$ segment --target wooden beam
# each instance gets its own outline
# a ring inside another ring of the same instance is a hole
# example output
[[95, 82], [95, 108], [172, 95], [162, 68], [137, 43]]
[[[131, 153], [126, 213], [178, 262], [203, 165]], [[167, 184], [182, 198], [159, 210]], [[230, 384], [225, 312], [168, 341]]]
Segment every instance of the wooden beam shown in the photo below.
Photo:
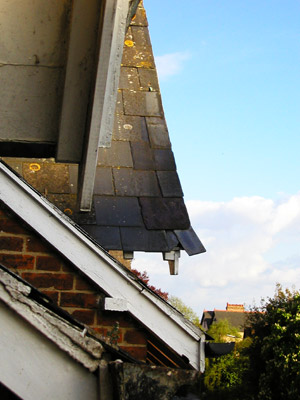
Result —
[[116, 102], [124, 40], [126, 29], [126, 23], [128, 12], [129, 0], [106, 0], [104, 8], [103, 23], [102, 25], [96, 78], [90, 117], [86, 147], [79, 179], [79, 186], [81, 190], [79, 198], [80, 208], [81, 211], [89, 211], [91, 207], [98, 152], [98, 146], [103, 147], [110, 147], [113, 127]]

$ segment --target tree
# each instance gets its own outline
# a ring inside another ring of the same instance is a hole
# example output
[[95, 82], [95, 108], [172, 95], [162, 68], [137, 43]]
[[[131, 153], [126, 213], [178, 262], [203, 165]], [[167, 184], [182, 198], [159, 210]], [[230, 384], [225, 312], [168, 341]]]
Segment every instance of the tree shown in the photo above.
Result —
[[[244, 380], [244, 376], [247, 370], [248, 361], [248, 357], [245, 353], [244, 349], [250, 345], [250, 339], [243, 340], [245, 341], [236, 342], [233, 353], [215, 358], [206, 359], [206, 370], [204, 376], [204, 389], [207, 399], [244, 399], [244, 389], [243, 384]], [[239, 330], [231, 325], [227, 319], [223, 319], [216, 323], [212, 324], [207, 333], [214, 338], [216, 342], [228, 342], [228, 335], [238, 338], [240, 337]]]
[[168, 301], [174, 307], [184, 315], [184, 317], [193, 323], [197, 326], [201, 328], [200, 320], [199, 317], [192, 308], [188, 306], [179, 298], [175, 296], [171, 296]]
[[149, 281], [150, 279], [146, 271], [141, 272], [135, 269], [131, 269], [131, 273], [132, 272], [140, 279], [145, 283], [148, 288], [149, 288], [159, 296], [163, 298], [164, 300], [168, 301], [169, 294], [167, 292], [163, 292], [160, 288], [156, 288], [155, 286], [149, 284]]
[[235, 338], [241, 338], [241, 335], [238, 329], [230, 324], [230, 323], [227, 319], [224, 319], [212, 324], [209, 329], [207, 333], [211, 336], [213, 337], [216, 342], [224, 342], [233, 341], [228, 339], [233, 336]]
[[250, 367], [248, 377], [249, 387], [253, 388], [253, 397], [262, 400], [295, 400], [300, 398], [300, 295], [299, 291], [291, 291], [287, 289], [283, 290], [281, 285], [277, 284], [275, 297], [262, 302], [261, 309], [256, 309], [250, 318], [251, 323], [254, 333], [252, 345], [248, 349], [250, 363]]

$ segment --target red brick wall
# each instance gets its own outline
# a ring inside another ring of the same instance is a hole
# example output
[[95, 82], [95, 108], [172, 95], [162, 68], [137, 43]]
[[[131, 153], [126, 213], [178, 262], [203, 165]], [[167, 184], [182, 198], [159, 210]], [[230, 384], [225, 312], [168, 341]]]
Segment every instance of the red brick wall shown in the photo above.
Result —
[[25, 280], [47, 295], [58, 305], [79, 321], [94, 329], [94, 331], [109, 337], [114, 333], [118, 338], [118, 345], [133, 356], [141, 360], [146, 360], [146, 332], [126, 313], [101, 311], [99, 304], [105, 296], [93, 283], [86, 278], [70, 263], [51, 246], [36, 234], [25, 224], [5, 207], [1, 205], [0, 210], [0, 263], [17, 273]]

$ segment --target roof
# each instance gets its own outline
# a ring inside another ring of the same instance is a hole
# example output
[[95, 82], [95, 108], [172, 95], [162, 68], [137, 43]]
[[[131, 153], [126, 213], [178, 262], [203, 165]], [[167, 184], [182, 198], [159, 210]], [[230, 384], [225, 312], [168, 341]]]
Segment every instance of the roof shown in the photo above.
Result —
[[113, 132], [111, 147], [99, 147], [92, 206], [92, 211], [88, 213], [76, 213], [75, 220], [106, 249], [112, 250], [158, 252], [166, 252], [179, 248], [186, 250], [189, 255], [203, 253], [205, 249], [192, 228], [183, 198], [183, 193], [177, 171], [163, 109], [157, 76], [148, 29], [145, 11], [141, 4], [138, 9], [136, 18], [132, 21], [125, 38]]
[[[13, 164], [22, 164], [19, 168], [26, 180], [64, 211], [102, 246], [107, 250], [158, 252], [167, 252], [183, 249], [190, 255], [202, 253], [205, 249], [192, 227], [184, 201], [163, 109], [155, 64], [148, 29], [146, 14], [141, 2], [124, 38], [126, 26], [119, 34], [120, 20], [124, 25], [127, 15], [135, 12], [137, 1], [115, 0], [106, 2], [104, 24], [103, 29], [112, 42], [104, 39], [101, 43], [95, 88], [93, 94], [91, 116], [84, 142], [82, 132], [86, 119], [82, 112], [86, 109], [84, 99], [88, 99], [89, 85], [84, 80], [94, 72], [93, 68], [82, 71], [84, 63], [77, 60], [79, 44], [87, 51], [91, 39], [85, 31], [87, 25], [90, 29], [91, 21], [81, 18], [83, 4], [75, 7], [70, 38], [60, 129], [60, 137], [57, 156], [59, 161], [69, 160], [79, 162], [79, 166], [66, 163], [57, 163], [52, 159], [6, 160]], [[99, 130], [108, 133], [108, 140], [99, 140]], [[83, 150], [88, 154], [80, 161], [79, 155]], [[8, 115], [21, 114], [25, 111], [20, 109]], [[113, 3], [119, 4], [115, 8], [120, 10], [115, 16]], [[89, 56], [97, 52], [94, 48], [88, 52]], [[83, 43], [78, 44], [78, 37], [83, 37]], [[80, 97], [77, 91], [86, 93]], [[10, 142], [10, 150], [14, 144]], [[81, 203], [87, 203], [85, 208]]]
[[206, 337], [202, 331], [187, 320], [175, 309], [152, 291], [132, 273], [114, 259], [78, 226], [61, 212], [57, 208], [1, 162], [0, 167], [0, 199], [21, 218], [89, 278], [110, 297], [118, 299], [123, 299], [123, 303], [127, 304], [127, 311], [131, 314], [152, 333], [179, 355], [183, 355], [188, 358], [191, 366], [199, 370], [204, 370], [204, 352], [200, 348]]
[[201, 320], [201, 324], [205, 330], [208, 330], [210, 326], [214, 323], [218, 322], [225, 319], [234, 327], [239, 328], [237, 329], [243, 330], [246, 322], [247, 320], [247, 312], [243, 311], [218, 310], [214, 309], [213, 311], [209, 311], [205, 310], [203, 313]]

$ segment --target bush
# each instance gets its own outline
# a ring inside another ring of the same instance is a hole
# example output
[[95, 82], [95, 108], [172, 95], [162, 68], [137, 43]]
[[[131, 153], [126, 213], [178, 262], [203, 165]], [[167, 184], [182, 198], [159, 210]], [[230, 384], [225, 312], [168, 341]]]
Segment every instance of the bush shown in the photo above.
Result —
[[248, 352], [250, 365], [248, 377], [248, 384], [252, 389], [253, 398], [261, 400], [298, 400], [300, 397], [300, 295], [298, 291], [283, 290], [281, 286], [277, 285], [274, 298], [262, 302], [261, 310], [256, 309], [251, 318], [251, 324], [254, 332], [252, 345], [249, 348]]

